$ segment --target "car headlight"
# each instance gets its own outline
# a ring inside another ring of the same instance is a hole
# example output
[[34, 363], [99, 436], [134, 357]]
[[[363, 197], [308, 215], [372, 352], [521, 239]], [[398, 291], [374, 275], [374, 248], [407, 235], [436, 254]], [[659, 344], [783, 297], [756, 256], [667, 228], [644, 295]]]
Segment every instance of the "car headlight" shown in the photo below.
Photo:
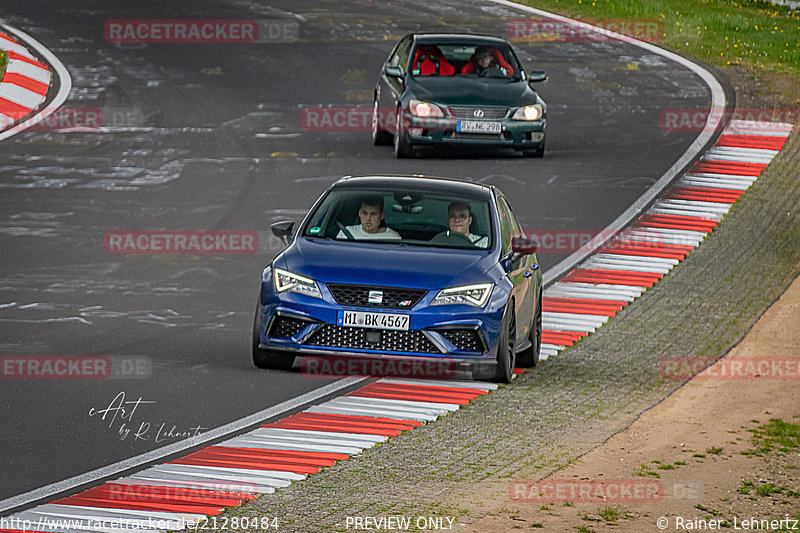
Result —
[[537, 120], [541, 118], [543, 114], [543, 109], [541, 104], [531, 105], [522, 107], [516, 110], [512, 118], [515, 120], [521, 120], [532, 121]]
[[308, 278], [279, 268], [275, 268], [273, 278], [276, 293], [291, 292], [295, 292], [317, 298], [322, 298], [321, 293], [316, 283], [313, 279]]
[[440, 107], [435, 104], [412, 99], [409, 105], [410, 111], [412, 115], [423, 118], [438, 117], [444, 117], [444, 114]]
[[485, 283], [481, 284], [476, 284], [453, 287], [441, 290], [434, 299], [430, 305], [465, 304], [477, 307], [483, 307], [487, 302], [492, 291], [494, 284], [490, 283]]

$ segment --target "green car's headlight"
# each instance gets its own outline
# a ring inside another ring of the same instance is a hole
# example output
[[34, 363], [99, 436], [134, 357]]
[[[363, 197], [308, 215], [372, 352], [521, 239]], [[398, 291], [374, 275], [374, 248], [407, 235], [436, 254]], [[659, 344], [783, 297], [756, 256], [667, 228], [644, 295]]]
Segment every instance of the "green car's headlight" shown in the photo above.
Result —
[[537, 120], [541, 118], [543, 114], [543, 109], [541, 104], [531, 105], [522, 107], [516, 110], [516, 111], [512, 117], [515, 120], [519, 120], [532, 121]]
[[443, 117], [444, 115], [440, 107], [434, 104], [413, 99], [409, 103], [410, 112], [415, 116], [423, 118], [438, 117]]
[[476, 307], [483, 307], [488, 301], [492, 291], [494, 284], [490, 283], [485, 283], [481, 284], [476, 284], [453, 287], [441, 290], [430, 304], [433, 305], [464, 304]]
[[295, 292], [317, 298], [322, 298], [319, 288], [314, 280], [279, 268], [275, 268], [273, 277], [275, 290], [277, 293], [290, 292]]

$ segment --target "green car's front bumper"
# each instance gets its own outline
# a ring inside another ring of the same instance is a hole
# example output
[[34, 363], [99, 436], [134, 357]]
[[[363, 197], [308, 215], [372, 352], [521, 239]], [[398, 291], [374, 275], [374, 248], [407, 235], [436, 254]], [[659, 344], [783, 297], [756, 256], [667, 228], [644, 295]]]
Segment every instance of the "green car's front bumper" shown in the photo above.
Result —
[[457, 131], [457, 125], [461, 120], [453, 118], [421, 118], [409, 114], [404, 117], [408, 142], [413, 145], [456, 144], [466, 145], [473, 144], [503, 146], [520, 150], [535, 150], [541, 148], [545, 141], [546, 117], [533, 121], [512, 120], [507, 118], [487, 122], [500, 122], [502, 131], [498, 134], [474, 133], [463, 133]]

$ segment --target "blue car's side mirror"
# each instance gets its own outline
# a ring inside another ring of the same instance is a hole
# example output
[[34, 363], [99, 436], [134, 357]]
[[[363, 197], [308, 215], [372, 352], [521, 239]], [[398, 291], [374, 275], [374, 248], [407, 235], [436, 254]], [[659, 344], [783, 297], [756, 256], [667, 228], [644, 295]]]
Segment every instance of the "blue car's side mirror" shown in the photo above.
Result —
[[273, 223], [270, 227], [272, 232], [276, 237], [280, 238], [285, 245], [288, 246], [292, 239], [292, 234], [294, 229], [295, 221], [278, 221], [280, 222]]

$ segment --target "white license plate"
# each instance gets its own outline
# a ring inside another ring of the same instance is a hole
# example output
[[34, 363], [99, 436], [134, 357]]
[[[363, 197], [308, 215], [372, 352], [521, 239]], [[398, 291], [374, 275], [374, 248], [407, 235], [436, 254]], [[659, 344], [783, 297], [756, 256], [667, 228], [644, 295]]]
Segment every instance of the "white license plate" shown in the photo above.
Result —
[[476, 133], [499, 134], [501, 133], [501, 122], [469, 121], [457, 121], [457, 131], [465, 133]]
[[372, 312], [352, 311], [339, 311], [337, 319], [337, 325], [344, 326], [391, 330], [402, 330], [407, 331], [409, 328], [409, 315]]

